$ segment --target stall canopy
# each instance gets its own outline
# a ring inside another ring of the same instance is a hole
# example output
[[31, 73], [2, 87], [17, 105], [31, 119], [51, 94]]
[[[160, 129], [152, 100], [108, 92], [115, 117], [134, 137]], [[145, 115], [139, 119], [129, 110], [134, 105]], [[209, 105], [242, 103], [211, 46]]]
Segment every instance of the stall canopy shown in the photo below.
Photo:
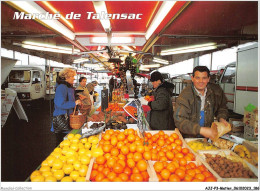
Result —
[[[86, 59], [78, 63], [86, 62], [91, 64], [98, 63], [102, 63], [105, 69], [112, 69], [108, 61], [111, 58], [121, 58], [132, 53], [141, 64], [150, 65], [156, 63], [153, 58], [158, 57], [166, 61], [164, 64], [160, 63], [159, 67], [175, 63], [212, 52], [244, 43], [258, 40], [258, 1], [252, 1], [138, 1], [1, 1], [1, 27], [2, 47], [44, 57], [54, 58], [58, 61], [68, 64], [72, 64], [77, 59]], [[178, 51], [168, 50], [184, 47], [190, 50], [185, 53]], [[204, 45], [201, 49], [196, 51], [191, 49], [190, 45]], [[35, 16], [39, 11], [41, 14], [42, 18]], [[51, 52], [49, 45], [55, 46]], [[211, 49], [206, 49], [205, 46], [212, 46]], [[58, 19], [53, 19], [56, 12]], [[66, 51], [61, 49], [61, 47], [67, 47]], [[52, 19], [41, 19], [53, 16]]]

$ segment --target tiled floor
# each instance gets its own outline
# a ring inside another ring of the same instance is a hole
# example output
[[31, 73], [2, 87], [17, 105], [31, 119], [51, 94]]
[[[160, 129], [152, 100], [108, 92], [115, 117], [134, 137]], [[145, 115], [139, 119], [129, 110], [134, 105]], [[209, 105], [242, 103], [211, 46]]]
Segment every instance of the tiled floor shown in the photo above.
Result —
[[50, 101], [40, 101], [32, 104], [24, 108], [30, 122], [19, 120], [13, 108], [5, 125], [1, 130], [1, 181], [16, 181], [23, 182], [41, 163], [52, 151], [55, 147], [55, 135], [51, 133], [50, 128], [50, 113], [52, 113], [50, 110]]

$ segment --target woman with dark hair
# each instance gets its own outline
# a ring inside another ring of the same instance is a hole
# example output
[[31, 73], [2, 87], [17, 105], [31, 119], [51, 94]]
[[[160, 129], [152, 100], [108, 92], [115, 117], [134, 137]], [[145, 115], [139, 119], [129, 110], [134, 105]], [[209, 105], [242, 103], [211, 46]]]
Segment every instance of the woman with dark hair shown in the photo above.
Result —
[[[74, 78], [76, 75], [76, 71], [70, 68], [64, 68], [59, 74], [59, 79], [57, 82], [57, 86], [54, 101], [54, 108], [53, 117], [56, 116], [67, 114], [68, 116], [73, 112], [73, 108], [77, 105], [81, 104], [80, 100], [75, 101], [74, 89], [73, 86]], [[60, 145], [59, 144], [63, 139], [63, 137], [70, 131], [60, 132], [54, 132], [53, 123], [52, 126], [51, 131], [55, 133], [56, 137], [56, 145]]]

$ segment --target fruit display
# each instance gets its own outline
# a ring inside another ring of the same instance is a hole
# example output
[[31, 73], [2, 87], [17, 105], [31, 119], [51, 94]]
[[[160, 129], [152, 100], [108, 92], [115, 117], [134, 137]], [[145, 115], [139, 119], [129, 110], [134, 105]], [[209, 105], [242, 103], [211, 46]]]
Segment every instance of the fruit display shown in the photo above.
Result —
[[213, 146], [214, 145], [219, 148], [222, 149], [230, 149], [234, 146], [234, 142], [232, 142], [228, 140], [220, 138], [218, 140], [213, 142]]
[[242, 162], [237, 162], [226, 157], [218, 155], [205, 154], [206, 158], [206, 161], [216, 173], [218, 173], [220, 177], [225, 178], [257, 178], [254, 174], [249, 168], [244, 166]]
[[116, 130], [127, 129], [126, 123], [125, 123], [121, 121], [109, 120], [106, 124], [105, 130], [106, 129], [112, 129]]
[[213, 175], [213, 174], [208, 171], [204, 165], [195, 165], [197, 164], [193, 162], [185, 163], [179, 163], [175, 161], [170, 162], [166, 162], [156, 161], [153, 166], [158, 178], [160, 182], [216, 182], [217, 180]]
[[145, 100], [149, 102], [154, 101], [154, 96], [152, 96], [146, 95], [144, 98]]
[[150, 159], [148, 160], [157, 161], [172, 161], [176, 159], [181, 162], [186, 163], [188, 162], [186, 161], [194, 161], [196, 156], [192, 153], [191, 153], [189, 149], [184, 147], [183, 144], [182, 138], [180, 134], [174, 131], [168, 131], [168, 132], [160, 130], [161, 131], [149, 131], [145, 132], [145, 143], [151, 148], [149, 152], [150, 152]]
[[88, 128], [95, 129], [96, 129], [103, 126], [105, 123], [101, 123], [103, 122], [99, 123], [94, 123]]
[[240, 156], [242, 158], [246, 160], [250, 163], [255, 166], [258, 166], [258, 152], [251, 152], [243, 145], [238, 145], [234, 148], [234, 152]]
[[188, 146], [194, 151], [197, 152], [199, 150], [218, 150], [218, 148], [212, 144], [208, 142], [203, 139], [195, 139], [197, 140], [189, 141], [187, 142]]
[[29, 179], [33, 182], [54, 182], [58, 181], [63, 182], [71, 182], [73, 181], [78, 182], [82, 182], [86, 181], [86, 176], [91, 158], [91, 157], [95, 157], [102, 156], [103, 152], [102, 148], [98, 148], [97, 145], [100, 139], [96, 136], [92, 136], [87, 138], [80, 139], [82, 135], [78, 134], [68, 134], [67, 139], [62, 141], [58, 147], [54, 149], [52, 153], [42, 162], [40, 168], [32, 172]]
[[148, 181], [150, 177], [148, 170], [148, 165], [146, 160], [149, 160], [151, 156], [150, 150], [152, 146], [144, 146], [142, 141], [137, 132], [133, 129], [127, 129], [122, 132], [118, 130], [109, 129], [102, 133], [101, 139], [99, 143], [99, 147], [104, 151], [104, 155], [96, 158], [94, 163], [92, 169], [89, 180], [99, 182], [103, 182], [110, 181], [117, 182], [128, 181], [139, 182]]
[[[124, 111], [123, 107], [124, 105], [125, 104], [113, 103], [109, 103], [108, 105], [108, 109], [107, 107], [106, 111]], [[101, 111], [101, 106], [96, 110], [97, 111]]]
[[99, 113], [95, 113], [88, 117], [87, 120], [89, 122], [101, 122], [105, 120], [105, 113], [103, 112], [97, 112]]

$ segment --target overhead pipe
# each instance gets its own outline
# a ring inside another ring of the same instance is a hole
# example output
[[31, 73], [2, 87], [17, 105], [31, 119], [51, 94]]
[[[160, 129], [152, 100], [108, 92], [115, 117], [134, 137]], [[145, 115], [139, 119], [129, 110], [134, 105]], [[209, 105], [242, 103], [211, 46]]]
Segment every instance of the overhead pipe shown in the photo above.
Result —
[[179, 39], [210, 39], [219, 40], [217, 39], [224, 40], [222, 39], [229, 40], [258, 40], [258, 36], [256, 35], [240, 35], [226, 36], [208, 35], [178, 35], [166, 34], [162, 34], [161, 37], [165, 37]]

